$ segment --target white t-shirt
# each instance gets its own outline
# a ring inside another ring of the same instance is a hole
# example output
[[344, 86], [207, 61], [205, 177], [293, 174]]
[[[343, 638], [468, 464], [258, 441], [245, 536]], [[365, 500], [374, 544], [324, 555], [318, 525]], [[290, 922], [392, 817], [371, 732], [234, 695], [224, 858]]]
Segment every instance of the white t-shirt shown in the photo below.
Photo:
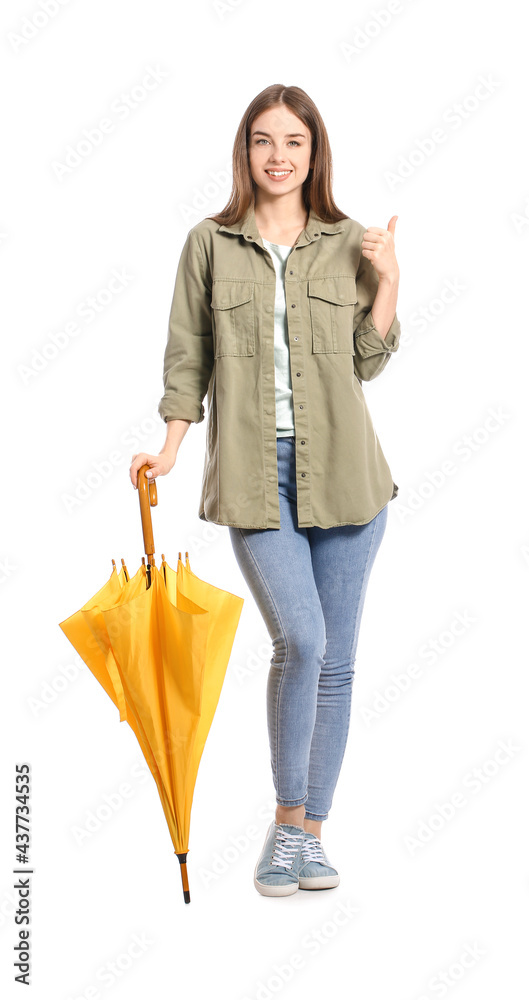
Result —
[[274, 313], [274, 351], [275, 371], [276, 437], [289, 436], [295, 435], [290, 366], [290, 353], [288, 340], [286, 314], [286, 305], [284, 281], [286, 260], [292, 251], [292, 247], [274, 244], [263, 238], [263, 243], [271, 254], [276, 272], [275, 308]]

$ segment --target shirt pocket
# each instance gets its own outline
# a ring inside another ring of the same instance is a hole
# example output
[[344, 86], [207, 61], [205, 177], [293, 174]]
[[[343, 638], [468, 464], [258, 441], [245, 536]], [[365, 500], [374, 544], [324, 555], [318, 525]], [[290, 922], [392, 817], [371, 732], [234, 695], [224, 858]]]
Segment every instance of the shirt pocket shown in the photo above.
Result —
[[214, 320], [214, 357], [231, 356], [249, 356], [255, 354], [255, 302], [254, 298], [255, 286], [254, 281], [237, 281], [213, 279], [211, 302]]
[[308, 278], [308, 295], [312, 337], [312, 353], [347, 353], [354, 356], [354, 312], [355, 304], [358, 300], [355, 276], [340, 275]]

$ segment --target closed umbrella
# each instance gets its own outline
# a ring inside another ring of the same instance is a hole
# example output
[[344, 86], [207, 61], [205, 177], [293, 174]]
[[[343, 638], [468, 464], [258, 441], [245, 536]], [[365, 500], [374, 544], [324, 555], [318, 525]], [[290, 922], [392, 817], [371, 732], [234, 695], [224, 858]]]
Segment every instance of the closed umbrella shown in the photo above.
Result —
[[201, 579], [192, 572], [187, 551], [185, 566], [179, 553], [177, 571], [170, 567], [162, 553], [161, 571], [155, 565], [150, 507], [157, 504], [156, 483], [146, 480], [147, 464], [138, 471], [138, 486], [146, 560], [131, 578], [123, 561], [119, 574], [114, 563], [109, 580], [80, 610], [58, 624], [119, 710], [120, 721], [126, 721], [135, 733], [159, 792], [175, 853], [179, 859], [185, 903], [191, 901], [186, 867], [193, 797], [199, 764], [217, 707], [244, 600]]

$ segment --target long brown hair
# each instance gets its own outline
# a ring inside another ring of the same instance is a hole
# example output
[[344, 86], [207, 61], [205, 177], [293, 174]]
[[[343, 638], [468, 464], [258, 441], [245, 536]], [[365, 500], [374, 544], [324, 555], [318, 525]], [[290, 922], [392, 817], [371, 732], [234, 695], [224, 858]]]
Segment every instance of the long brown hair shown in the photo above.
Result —
[[314, 103], [304, 90], [296, 86], [286, 87], [276, 83], [261, 91], [250, 103], [243, 115], [236, 134], [233, 149], [233, 183], [230, 198], [224, 209], [216, 214], [208, 217], [221, 225], [233, 225], [240, 221], [249, 207], [255, 203], [256, 185], [250, 171], [248, 143], [253, 122], [262, 112], [278, 105], [286, 105], [309, 129], [312, 141], [311, 158], [314, 162], [302, 187], [302, 195], [304, 206], [307, 212], [311, 209], [325, 222], [336, 222], [349, 217], [335, 205], [332, 193], [332, 156], [327, 133], [323, 120]]

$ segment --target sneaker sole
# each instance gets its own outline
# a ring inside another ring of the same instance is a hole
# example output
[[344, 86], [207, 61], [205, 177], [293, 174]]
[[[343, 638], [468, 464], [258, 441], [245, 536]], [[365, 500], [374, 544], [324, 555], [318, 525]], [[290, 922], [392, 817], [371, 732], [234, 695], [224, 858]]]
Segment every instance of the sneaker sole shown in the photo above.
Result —
[[339, 874], [334, 876], [306, 877], [299, 877], [299, 889], [323, 889], [335, 887], [339, 884], [340, 880]]

